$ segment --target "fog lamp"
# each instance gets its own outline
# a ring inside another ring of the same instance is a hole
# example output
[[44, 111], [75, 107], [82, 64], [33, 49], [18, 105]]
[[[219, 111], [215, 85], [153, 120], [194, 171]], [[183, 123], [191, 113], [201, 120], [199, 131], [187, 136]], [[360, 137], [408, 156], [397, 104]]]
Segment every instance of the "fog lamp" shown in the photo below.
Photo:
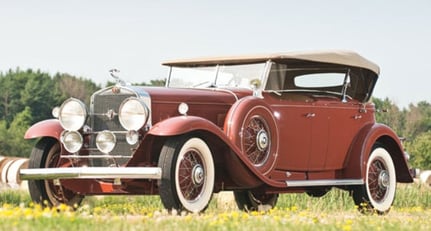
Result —
[[83, 139], [80, 133], [79, 133], [75, 131], [64, 131], [61, 136], [61, 141], [64, 147], [69, 153], [73, 153], [78, 152], [81, 148], [83, 144]]
[[96, 145], [98, 149], [102, 152], [106, 154], [110, 153], [114, 148], [116, 144], [116, 137], [114, 133], [104, 130], [106, 131], [99, 132], [96, 137]]
[[137, 143], [139, 139], [139, 134], [138, 132], [134, 130], [131, 130], [127, 132], [126, 136], [126, 140], [128, 144], [133, 145]]

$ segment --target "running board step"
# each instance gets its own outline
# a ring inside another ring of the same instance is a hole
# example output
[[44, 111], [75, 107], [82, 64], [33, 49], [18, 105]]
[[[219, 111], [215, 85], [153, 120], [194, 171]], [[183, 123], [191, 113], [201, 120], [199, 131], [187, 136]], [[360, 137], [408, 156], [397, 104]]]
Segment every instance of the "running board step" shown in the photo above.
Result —
[[290, 187], [303, 187], [322, 186], [333, 186], [354, 185], [360, 185], [364, 184], [364, 180], [362, 179], [331, 179], [329, 180], [298, 180], [286, 181], [287, 186]]

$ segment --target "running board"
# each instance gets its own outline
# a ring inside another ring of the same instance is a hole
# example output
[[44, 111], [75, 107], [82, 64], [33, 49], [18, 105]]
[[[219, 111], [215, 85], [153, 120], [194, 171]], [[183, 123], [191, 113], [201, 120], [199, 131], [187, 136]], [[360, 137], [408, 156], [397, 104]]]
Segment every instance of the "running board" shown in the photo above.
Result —
[[364, 180], [362, 179], [331, 179], [329, 180], [298, 180], [286, 181], [287, 186], [290, 187], [304, 187], [323, 186], [334, 186], [355, 185], [360, 185], [364, 184]]
[[69, 167], [67, 168], [46, 168], [24, 169], [20, 169], [20, 176], [22, 180], [48, 180], [57, 179], [118, 179], [122, 178], [127, 179], [161, 179], [161, 175], [162, 171], [160, 167]]

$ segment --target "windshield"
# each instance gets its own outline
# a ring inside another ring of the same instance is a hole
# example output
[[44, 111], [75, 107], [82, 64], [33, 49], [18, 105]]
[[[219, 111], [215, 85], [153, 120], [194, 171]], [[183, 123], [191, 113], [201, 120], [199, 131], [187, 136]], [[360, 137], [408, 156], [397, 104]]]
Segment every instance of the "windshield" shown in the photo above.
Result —
[[261, 81], [264, 74], [265, 67], [265, 63], [259, 63], [257, 64], [231, 65], [222, 65], [199, 67], [171, 67], [171, 70], [169, 78], [168, 87], [188, 88], [199, 87], [212, 87], [245, 88], [251, 88], [251, 83], [255, 81]]

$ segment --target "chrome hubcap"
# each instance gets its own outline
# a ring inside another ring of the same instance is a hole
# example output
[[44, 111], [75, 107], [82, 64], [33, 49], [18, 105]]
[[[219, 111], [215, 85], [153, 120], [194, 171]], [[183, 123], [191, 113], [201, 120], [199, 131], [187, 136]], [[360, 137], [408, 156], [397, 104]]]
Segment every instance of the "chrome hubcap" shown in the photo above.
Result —
[[197, 186], [199, 186], [203, 184], [204, 180], [204, 170], [200, 164], [198, 164], [194, 166], [192, 172], [192, 177], [193, 183]]
[[256, 141], [258, 149], [261, 151], [263, 151], [268, 147], [269, 141], [267, 133], [265, 130], [260, 130], [257, 135], [256, 137]]
[[380, 187], [385, 189], [389, 187], [390, 185], [390, 183], [389, 174], [387, 170], [382, 170], [379, 175], [378, 179], [379, 185]]

